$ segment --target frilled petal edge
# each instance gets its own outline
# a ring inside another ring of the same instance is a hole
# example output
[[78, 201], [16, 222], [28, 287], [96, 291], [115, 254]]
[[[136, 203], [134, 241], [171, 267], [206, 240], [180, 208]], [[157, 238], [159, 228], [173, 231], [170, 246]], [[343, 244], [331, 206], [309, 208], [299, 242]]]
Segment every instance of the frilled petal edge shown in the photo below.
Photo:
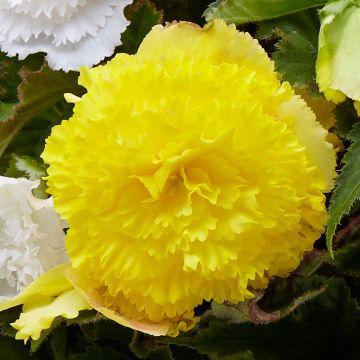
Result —
[[17, 331], [16, 339], [21, 339], [26, 342], [30, 337], [34, 340], [39, 339], [42, 331], [49, 328], [56, 317], [60, 316], [69, 319], [76, 318], [81, 310], [88, 310], [92, 309], [87, 301], [78, 290], [74, 289], [69, 281], [65, 278], [66, 269], [71, 265], [65, 264], [52, 269], [41, 276], [32, 283], [18, 296], [13, 299], [0, 303], [0, 311], [8, 309], [19, 305], [23, 305], [23, 309], [18, 320], [11, 324]]

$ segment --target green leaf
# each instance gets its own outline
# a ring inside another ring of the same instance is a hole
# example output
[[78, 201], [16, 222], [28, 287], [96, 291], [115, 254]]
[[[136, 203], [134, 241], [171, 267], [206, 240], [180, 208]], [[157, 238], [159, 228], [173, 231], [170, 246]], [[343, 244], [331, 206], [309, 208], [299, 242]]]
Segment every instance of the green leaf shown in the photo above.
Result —
[[10, 162], [10, 166], [5, 175], [12, 177], [25, 177], [32, 181], [41, 179], [42, 177], [46, 176], [46, 169], [45, 165], [28, 156], [18, 156], [14, 154]]
[[353, 105], [353, 100], [347, 99], [346, 101], [337, 105], [334, 111], [335, 119], [336, 119], [335, 126], [336, 133], [340, 136], [346, 139], [349, 139], [349, 135], [353, 127], [359, 120], [357, 113]]
[[251, 22], [255, 22], [275, 18], [307, 9], [317, 7], [325, 4], [327, 0], [248, 0], [226, 0], [222, 1], [217, 1], [209, 6], [209, 7], [204, 14], [207, 21], [219, 18], [223, 19], [229, 23], [241, 24]]
[[138, 358], [142, 359], [146, 359], [151, 351], [157, 346], [156, 341], [154, 337], [141, 332], [135, 331], [134, 334], [133, 338], [130, 344], [130, 349]]
[[121, 52], [125, 52], [129, 54], [135, 54], [137, 51], [142, 41], [154, 25], [156, 25], [160, 23], [162, 19], [162, 15], [161, 12], [157, 11], [154, 5], [153, 5], [147, 0], [142, 0], [137, 2], [132, 6], [128, 12], [128, 17], [131, 22], [125, 31], [121, 36], [122, 44], [120, 48]]
[[333, 254], [332, 249], [332, 242], [337, 227], [343, 216], [349, 213], [353, 204], [360, 198], [360, 125], [358, 122], [348, 136], [352, 140], [352, 144], [343, 159], [343, 168], [341, 173], [336, 180], [336, 187], [331, 198], [331, 204], [329, 210], [329, 216], [326, 234], [328, 249], [331, 255]]
[[66, 329], [65, 327], [61, 327], [54, 331], [50, 341], [52, 351], [54, 356], [54, 360], [62, 360], [66, 359], [67, 347], [67, 338]]
[[84, 326], [82, 326], [82, 330], [86, 332], [91, 338], [97, 341], [101, 341], [110, 340], [118, 342], [126, 347], [128, 347], [132, 339], [133, 335], [133, 331], [129, 328], [120, 325], [114, 321], [112, 321], [104, 317], [104, 318], [91, 324]]
[[68, 325], [87, 325], [92, 324], [96, 322], [106, 320], [105, 316], [98, 312], [94, 310], [82, 310], [84, 311], [80, 311], [79, 316], [73, 319], [66, 319], [67, 326]]
[[159, 9], [164, 13], [164, 21], [168, 22], [177, 21], [181, 19], [183, 21], [188, 21], [202, 25], [204, 22], [204, 18], [202, 17], [204, 10], [209, 4], [213, 0], [151, 0], [156, 6]]
[[0, 123], [7, 120], [13, 113], [13, 109], [15, 105], [15, 103], [8, 103], [0, 102]]
[[319, 21], [315, 11], [311, 10], [269, 21], [265, 21], [258, 24], [257, 37], [262, 40], [271, 38], [278, 39], [275, 48], [276, 50], [272, 57], [275, 62], [277, 71], [282, 75], [283, 80], [289, 81], [294, 87], [307, 87], [314, 91], [317, 89], [316, 80], [315, 68], [317, 52]]
[[360, 241], [355, 242], [346, 245], [340, 249], [335, 252], [334, 259], [335, 264], [339, 267], [341, 271], [352, 276], [360, 277]]
[[[17, 307], [0, 312], [0, 330], [1, 328], [0, 337], [0, 359], [9, 360], [23, 360], [29, 359], [30, 354], [29, 345], [25, 346], [23, 342], [18, 340], [14, 339], [17, 331], [9, 324], [13, 323], [18, 318], [22, 310], [22, 306], [17, 306]], [[36, 355], [31, 357], [32, 360], [38, 360], [42, 358]]]
[[135, 330], [133, 338], [130, 344], [130, 350], [135, 354], [137, 358], [141, 359], [152, 360], [173, 360], [172, 354], [170, 348], [166, 345], [158, 346], [157, 342], [155, 337], [136, 331]]
[[203, 315], [203, 319], [209, 316], [216, 319], [220, 319], [229, 323], [238, 324], [251, 321], [249, 314], [249, 301], [241, 302], [237, 304], [219, 304], [214, 301], [212, 301], [211, 305], [211, 309]]
[[20, 67], [20, 62], [15, 58], [8, 58], [4, 53], [0, 52], [0, 101], [4, 103], [15, 103], [17, 100], [17, 87], [21, 81], [19, 74]]
[[[266, 311], [259, 306], [264, 294], [260, 293], [253, 299], [244, 301], [237, 304], [231, 304], [227, 303], [223, 304], [218, 304], [212, 301], [211, 310], [205, 313], [202, 319], [211, 318], [221, 320], [230, 324], [239, 324], [249, 322], [257, 324], [265, 324], [277, 321], [289, 315], [289, 314], [308, 301], [323, 293], [326, 289], [326, 285], [319, 285], [315, 286], [311, 283], [307, 284], [309, 288], [305, 289], [305, 283], [303, 278], [296, 278], [295, 280], [286, 282], [287, 290], [287, 296], [286, 300], [275, 308]], [[280, 293], [285, 289], [277, 288], [277, 293]], [[289, 294], [289, 287], [291, 286], [292, 292]], [[297, 287], [300, 281], [300, 292]]]
[[[0, 336], [0, 359], [9, 360], [28, 360], [29, 358], [29, 352], [28, 347], [24, 346], [23, 342], [7, 337], [3, 336]], [[35, 356], [31, 357], [32, 360], [39, 360], [39, 357]]]
[[51, 70], [47, 67], [43, 67], [38, 71], [32, 72], [24, 67], [20, 72], [22, 81], [18, 88], [18, 95], [19, 103], [13, 109], [10, 116], [5, 120], [0, 123], [0, 156], [2, 155], [9, 144], [19, 131], [33, 118], [39, 115], [50, 107], [63, 100], [64, 93], [71, 92], [80, 95], [84, 92], [82, 88], [77, 85], [77, 81], [78, 73], [72, 72], [66, 73], [59, 71], [55, 71]]
[[17, 331], [13, 328], [10, 324], [18, 319], [21, 312], [21, 306], [16, 306], [18, 307], [13, 308], [0, 312], [0, 329], [1, 329], [0, 333], [3, 335], [11, 337], [15, 337]]
[[347, 225], [344, 232], [343, 228], [341, 232], [341, 239], [338, 239], [342, 246], [338, 248], [334, 254], [334, 260], [329, 259], [329, 263], [335, 265], [341, 273], [351, 276], [360, 278], [360, 217], [358, 216], [351, 219]]
[[150, 352], [146, 360], [173, 360], [172, 353], [169, 346], [165, 345], [161, 346], [159, 346], [152, 350]]
[[241, 354], [237, 354], [228, 356], [226, 356], [210, 355], [209, 359], [212, 360], [256, 360], [250, 350], [245, 352]]
[[37, 188], [33, 190], [34, 195], [39, 198], [44, 199], [48, 198], [48, 194], [46, 192], [46, 182], [42, 178], [47, 174], [45, 165], [41, 162], [38, 161], [33, 158], [24, 155], [20, 156], [13, 154], [11, 159], [9, 163], [9, 166], [4, 175], [10, 177], [18, 178], [19, 177], [25, 177], [32, 181], [36, 180], [40, 180], [40, 184]]
[[45, 140], [50, 134], [52, 127], [58, 124], [64, 119], [69, 118], [72, 114], [73, 104], [68, 104], [64, 99], [52, 106], [42, 113], [35, 116], [22, 128], [20, 130], [11, 141], [0, 159], [0, 174], [2, 175], [6, 174], [9, 169], [14, 154], [18, 156], [28, 156], [41, 163], [43, 162], [40, 156], [43, 151], [45, 143]]
[[44, 55], [40, 53], [30, 55], [24, 60], [20, 61], [15, 57], [8, 57], [5, 53], [0, 52], [0, 101], [7, 103], [17, 103], [17, 88], [21, 81], [20, 70], [24, 66], [33, 71], [39, 70], [44, 62]]
[[87, 348], [85, 352], [79, 353], [73, 353], [65, 359], [72, 360], [130, 360], [130, 359], [118, 351], [109, 347], [101, 347], [97, 345], [92, 345]]
[[40, 338], [36, 340], [31, 340], [30, 345], [30, 352], [33, 353], [37, 352], [42, 345], [47, 342], [48, 339], [50, 339], [51, 350], [52, 349], [53, 351], [53, 347], [51, 343], [52, 337], [53, 334], [56, 333], [59, 328], [61, 328], [65, 321], [65, 319], [61, 317], [56, 317], [52, 324], [50, 328], [48, 329], [43, 330], [40, 335]]
[[[162, 342], [185, 346], [195, 349], [203, 354], [222, 356], [228, 356], [251, 351], [255, 359], [278, 360], [314, 360], [325, 359], [329, 360], [350, 359], [357, 359], [360, 355], [360, 350], [357, 345], [360, 340], [360, 311], [356, 302], [351, 297], [350, 292], [343, 279], [332, 278], [326, 281], [327, 289], [320, 295], [302, 305], [288, 316], [277, 322], [261, 326], [249, 323], [230, 325], [222, 321], [212, 321], [206, 326], [200, 327], [198, 331], [173, 339], [163, 339]], [[324, 279], [319, 279], [317, 286], [324, 283]], [[307, 285], [307, 279], [303, 279], [305, 289]]]
[[128, 348], [133, 336], [133, 331], [129, 328], [122, 326], [115, 322], [104, 317], [97, 321], [86, 324], [83, 324], [79, 327], [73, 325], [76, 334], [82, 334], [83, 336], [79, 343], [79, 353], [90, 344], [108, 348], [110, 347], [115, 349], [121, 353], [123, 357], [128, 360], [137, 359]]

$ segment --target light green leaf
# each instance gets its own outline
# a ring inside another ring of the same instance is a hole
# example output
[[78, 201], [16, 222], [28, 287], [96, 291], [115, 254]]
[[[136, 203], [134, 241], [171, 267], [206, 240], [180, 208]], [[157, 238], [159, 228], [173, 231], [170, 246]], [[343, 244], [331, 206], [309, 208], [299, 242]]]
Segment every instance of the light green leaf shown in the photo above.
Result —
[[209, 21], [219, 17], [229, 23], [242, 24], [242, 23], [255, 22], [275, 18], [307, 9], [320, 6], [325, 4], [327, 0], [226, 0], [222, 1], [217, 1], [209, 6], [209, 7], [204, 14], [207, 21]]
[[348, 151], [344, 157], [343, 162], [344, 165], [341, 173], [337, 179], [336, 183], [336, 187], [332, 196], [329, 211], [329, 217], [326, 235], [327, 239], [327, 245], [331, 255], [332, 253], [332, 242], [337, 226], [340, 222], [343, 216], [349, 213], [354, 202], [360, 198], [360, 122], [354, 126], [352, 131], [350, 132], [349, 137], [352, 141], [352, 144]]
[[46, 168], [44, 164], [38, 162], [34, 159], [28, 156], [18, 156], [14, 154], [10, 162], [10, 166], [5, 175], [13, 177], [26, 177], [32, 181], [40, 179], [46, 175]]
[[38, 161], [33, 158], [24, 155], [20, 156], [13, 154], [9, 163], [9, 166], [4, 175], [6, 176], [18, 178], [19, 177], [25, 177], [32, 181], [36, 180], [40, 180], [39, 186], [33, 190], [33, 194], [40, 199], [44, 199], [48, 198], [48, 194], [46, 192], [46, 182], [42, 178], [47, 174], [45, 165], [41, 162]]
[[319, 47], [317, 63], [317, 81], [320, 89], [329, 101], [339, 102], [345, 100], [345, 95], [356, 100], [360, 100], [360, 74], [359, 70], [360, 46], [360, 42], [355, 38], [360, 32], [360, 2], [352, 0], [332, 0], [320, 11], [321, 23], [321, 27], [319, 37]]

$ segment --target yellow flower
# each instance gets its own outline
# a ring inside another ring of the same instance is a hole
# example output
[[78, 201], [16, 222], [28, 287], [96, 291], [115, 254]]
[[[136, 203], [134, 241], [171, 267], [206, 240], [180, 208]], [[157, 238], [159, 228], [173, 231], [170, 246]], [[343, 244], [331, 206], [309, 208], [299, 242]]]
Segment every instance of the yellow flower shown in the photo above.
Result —
[[287, 83], [280, 84], [272, 63], [256, 40], [219, 20], [203, 28], [184, 22], [154, 27], [134, 56], [120, 54], [104, 66], [81, 70], [80, 82], [89, 91], [81, 98], [67, 96], [76, 103], [73, 117], [54, 128], [42, 156], [49, 167], [48, 185], [57, 210], [70, 225], [66, 243], [72, 267], [67, 270], [67, 277], [93, 308], [122, 324], [154, 334], [177, 334], [179, 330], [189, 329], [196, 321], [193, 310], [205, 300], [238, 302], [252, 297], [252, 288], [264, 288], [272, 276], [285, 276], [297, 267], [305, 251], [310, 249], [323, 232], [326, 220], [325, 193], [333, 186], [335, 155], [331, 145], [326, 142], [327, 131], [318, 124], [313, 113]]

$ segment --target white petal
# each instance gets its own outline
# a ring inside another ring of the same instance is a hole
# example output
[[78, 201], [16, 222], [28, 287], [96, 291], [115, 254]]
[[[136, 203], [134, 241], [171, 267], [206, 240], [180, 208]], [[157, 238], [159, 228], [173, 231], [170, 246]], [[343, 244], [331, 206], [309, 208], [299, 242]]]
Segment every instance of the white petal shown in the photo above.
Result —
[[32, 182], [23, 178], [17, 179], [0, 176], [0, 299], [12, 297], [16, 295], [24, 288], [44, 272], [57, 265], [68, 262], [64, 241], [65, 235], [63, 229], [66, 225], [55, 212], [51, 199], [41, 200], [34, 197], [31, 191], [38, 185], [38, 181]]
[[44, 52], [48, 54], [47, 58], [49, 65], [55, 69], [72, 70], [78, 70], [80, 66], [85, 65], [89, 67], [96, 64], [113, 53], [115, 47], [121, 44], [120, 35], [125, 30], [128, 23], [123, 14], [124, 8], [132, 2], [131, 0], [5, 0], [0, 0], [0, 48], [10, 56], [18, 56], [23, 59], [30, 54], [38, 52]]

